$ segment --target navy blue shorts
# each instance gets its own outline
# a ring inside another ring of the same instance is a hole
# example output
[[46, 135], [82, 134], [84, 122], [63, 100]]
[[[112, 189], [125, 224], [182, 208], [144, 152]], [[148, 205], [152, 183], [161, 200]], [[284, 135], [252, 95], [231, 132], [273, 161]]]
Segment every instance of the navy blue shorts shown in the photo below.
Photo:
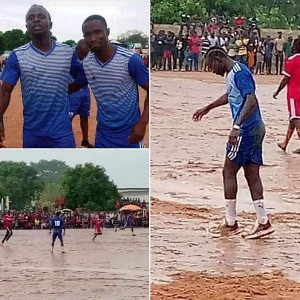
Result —
[[243, 134], [238, 137], [237, 144], [233, 146], [228, 143], [226, 149], [226, 154], [229, 159], [234, 162], [238, 165], [243, 166], [247, 164], [251, 164], [263, 165], [262, 150], [262, 145], [265, 134], [265, 130], [263, 126], [255, 135], [247, 135]]
[[89, 117], [90, 115], [91, 101], [89, 90], [87, 87], [87, 91], [84, 87], [83, 89], [69, 95], [70, 111], [70, 117], [72, 118], [78, 115], [85, 117]]
[[129, 138], [128, 140], [131, 130], [131, 129], [116, 133], [103, 130], [100, 130], [98, 126], [97, 127], [95, 141], [95, 148], [144, 148], [144, 142], [142, 141], [138, 143], [132, 144], [129, 143]]
[[62, 241], [63, 237], [62, 239], [62, 233], [60, 232], [55, 232], [54, 230], [53, 235], [52, 237], [54, 242], [56, 239], [57, 238]]
[[74, 148], [76, 147], [74, 135], [72, 131], [63, 136], [59, 137], [41, 136], [36, 135], [32, 134], [28, 131], [24, 130], [23, 133], [23, 148]]

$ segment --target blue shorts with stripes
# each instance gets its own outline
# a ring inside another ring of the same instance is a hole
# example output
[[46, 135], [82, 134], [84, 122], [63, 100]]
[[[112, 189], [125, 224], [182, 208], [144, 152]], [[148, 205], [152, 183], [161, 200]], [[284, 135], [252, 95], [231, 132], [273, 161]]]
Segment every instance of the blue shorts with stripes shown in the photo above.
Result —
[[264, 127], [260, 127], [257, 131], [255, 135], [248, 135], [244, 132], [239, 136], [235, 145], [227, 144], [226, 150], [226, 154], [229, 159], [237, 164], [241, 166], [248, 164], [252, 164], [263, 165], [262, 150], [262, 145], [265, 135], [265, 131]]

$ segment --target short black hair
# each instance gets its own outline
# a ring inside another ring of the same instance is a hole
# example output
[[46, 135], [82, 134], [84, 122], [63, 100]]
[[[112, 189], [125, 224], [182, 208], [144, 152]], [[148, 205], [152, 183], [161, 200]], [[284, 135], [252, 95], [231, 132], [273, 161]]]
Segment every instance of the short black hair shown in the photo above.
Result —
[[92, 15], [88, 17], [84, 20], [84, 21], [82, 25], [82, 29], [83, 31], [83, 27], [86, 22], [96, 20], [100, 21], [105, 27], [106, 29], [107, 27], [107, 23], [105, 18], [100, 15]]
[[214, 46], [209, 49], [205, 55], [205, 58], [207, 62], [207, 66], [210, 68], [211, 68], [214, 60], [220, 60], [225, 58], [228, 56], [224, 49], [218, 46]]
[[37, 8], [35, 7], [40, 8], [41, 8], [45, 10], [46, 11], [48, 15], [49, 21], [51, 21], [51, 16], [47, 9], [44, 7], [40, 5], [35, 4], [33, 5], [29, 8], [29, 9], [26, 14], [25, 19], [28, 19], [26, 18], [28, 13], [32, 8]]
[[60, 216], [60, 211], [57, 211], [56, 214], [56, 216]]
[[205, 56], [206, 59], [208, 59], [212, 60], [218, 58], [223, 58], [227, 57], [227, 54], [224, 49], [218, 46], [213, 46], [215, 47], [211, 47], [207, 52]]
[[293, 43], [293, 52], [294, 54], [299, 53], [300, 53], [300, 39], [295, 39]]

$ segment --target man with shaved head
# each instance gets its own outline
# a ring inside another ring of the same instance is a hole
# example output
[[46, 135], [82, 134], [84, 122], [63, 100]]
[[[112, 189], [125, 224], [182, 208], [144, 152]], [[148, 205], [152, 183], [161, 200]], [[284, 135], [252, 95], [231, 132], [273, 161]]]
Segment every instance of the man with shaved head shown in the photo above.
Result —
[[70, 148], [75, 147], [75, 141], [70, 119], [69, 114], [68, 83], [70, 74], [75, 78], [82, 66], [77, 57], [70, 46], [52, 40], [50, 31], [52, 27], [51, 17], [48, 11], [43, 7], [39, 5], [32, 5], [28, 11], [25, 18], [27, 30], [31, 38], [31, 42], [25, 45], [13, 50], [8, 58], [5, 69], [1, 76], [2, 84], [0, 91], [0, 147], [4, 147], [3, 143], [4, 139], [4, 127], [3, 116], [9, 105], [12, 91], [20, 78], [22, 93], [24, 122], [23, 129], [23, 148]]
[[[72, 121], [76, 115], [80, 115], [80, 125], [82, 133], [82, 139], [81, 146], [88, 148], [93, 148], [93, 145], [89, 143], [88, 138], [88, 119], [90, 115], [91, 100], [90, 95], [90, 91], [87, 85], [80, 90], [76, 92], [69, 95], [70, 105], [70, 116]], [[75, 49], [75, 54], [81, 62], [88, 54], [89, 49], [84, 40], [85, 39], [80, 39]]]

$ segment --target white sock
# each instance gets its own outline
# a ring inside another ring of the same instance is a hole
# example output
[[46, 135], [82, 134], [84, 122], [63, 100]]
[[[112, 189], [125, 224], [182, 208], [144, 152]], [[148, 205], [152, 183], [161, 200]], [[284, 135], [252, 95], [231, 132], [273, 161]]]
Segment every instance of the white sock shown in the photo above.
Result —
[[234, 225], [234, 224], [236, 220], [236, 199], [225, 199], [225, 202], [226, 214], [225, 218], [227, 222], [227, 224], [231, 226]]
[[254, 206], [256, 211], [257, 217], [258, 222], [261, 224], [266, 224], [268, 220], [268, 215], [267, 217], [264, 201], [264, 199], [261, 199], [253, 201]]

